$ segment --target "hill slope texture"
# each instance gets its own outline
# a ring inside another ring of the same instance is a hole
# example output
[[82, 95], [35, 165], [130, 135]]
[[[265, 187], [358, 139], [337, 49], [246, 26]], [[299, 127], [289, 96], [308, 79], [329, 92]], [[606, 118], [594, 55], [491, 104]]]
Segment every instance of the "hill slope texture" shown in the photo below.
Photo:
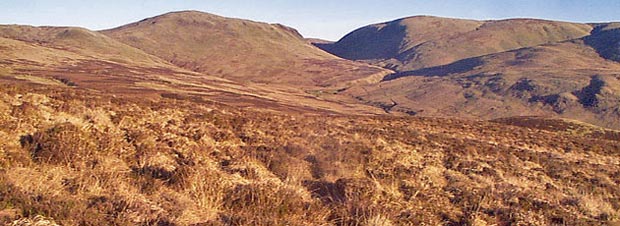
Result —
[[[181, 68], [166, 61], [136, 48], [119, 42], [100, 33], [82, 28], [66, 27], [38, 27], [11, 25], [9, 26], [0, 26], [0, 48], [0, 74], [6, 78], [36, 82], [42, 84], [85, 88], [125, 95], [138, 95], [146, 98], [164, 96], [178, 98], [208, 97], [212, 101], [221, 102], [241, 107], [264, 108], [274, 110], [310, 111], [329, 112], [348, 112], [354, 114], [371, 114], [382, 113], [380, 109], [361, 104], [356, 104], [346, 98], [338, 97], [329, 100], [318, 99], [311, 93], [323, 87], [311, 86], [305, 89], [300, 89], [301, 83], [276, 87], [272, 85], [259, 86], [245, 81], [236, 82], [211, 75], [195, 72]], [[357, 81], [348, 81], [341, 85], [369, 82], [382, 79], [384, 73]]]
[[[351, 33], [335, 44], [319, 45], [343, 57], [365, 61], [400, 71], [385, 77], [381, 83], [347, 89], [343, 94], [353, 96], [362, 102], [381, 107], [390, 112], [398, 111], [423, 116], [444, 116], [489, 119], [505, 117], [533, 115], [570, 118], [612, 128], [620, 128], [620, 95], [619, 91], [620, 65], [618, 61], [620, 36], [617, 23], [599, 24], [579, 24], [529, 19], [515, 19], [496, 21], [474, 21], [427, 17], [412, 17], [385, 23], [367, 26]], [[379, 54], [378, 50], [391, 50]], [[355, 56], [359, 53], [367, 56]]]
[[495, 21], [478, 21], [422, 16], [416, 16], [368, 26], [352, 32], [334, 44], [318, 45], [328, 51], [344, 58], [356, 60], [367, 60], [400, 71], [406, 71], [447, 64], [463, 59], [527, 47], [584, 37], [593, 29], [591, 25], [529, 19], [515, 19]]
[[187, 69], [212, 75], [216, 75], [232, 80], [245, 82], [276, 83], [284, 84], [329, 86], [348, 81], [352, 81], [366, 78], [376, 74], [385, 74], [386, 70], [367, 65], [344, 60], [322, 51], [310, 44], [292, 28], [277, 24], [269, 24], [237, 19], [226, 18], [205, 13], [192, 11], [186, 11], [167, 14], [102, 32], [120, 41], [166, 60], [174, 64]]

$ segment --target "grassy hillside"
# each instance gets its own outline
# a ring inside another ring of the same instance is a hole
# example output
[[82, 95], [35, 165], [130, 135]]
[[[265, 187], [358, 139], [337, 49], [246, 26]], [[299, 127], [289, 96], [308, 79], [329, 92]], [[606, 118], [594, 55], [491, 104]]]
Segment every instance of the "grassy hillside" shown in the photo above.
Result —
[[555, 119], [551, 119], [542, 117], [513, 117], [509, 118], [503, 118], [492, 120], [494, 122], [523, 127], [543, 130], [560, 133], [565, 133], [574, 135], [612, 140], [620, 140], [620, 131], [607, 129], [578, 121], [574, 120], [564, 119], [559, 118]]
[[459, 60], [512, 50], [579, 38], [589, 35], [592, 29], [592, 25], [530, 19], [514, 19], [494, 21], [475, 21], [422, 16], [401, 19], [390, 22], [367, 26], [352, 32], [339, 41], [331, 45], [319, 45], [324, 49], [344, 58], [358, 60], [367, 60], [381, 66], [393, 69], [401, 72], [452, 63]]
[[20, 25], [0, 25], [0, 37], [8, 39], [16, 40], [37, 45], [89, 56], [93, 58], [104, 59], [121, 63], [126, 63], [130, 62], [136, 64], [159, 65], [166, 64], [166, 62], [154, 56], [148, 54], [138, 49], [126, 45], [99, 33], [82, 28], [74, 27], [36, 27]]
[[[185, 99], [198, 98], [207, 98], [211, 101], [227, 103], [235, 106], [247, 108], [265, 108], [277, 111], [310, 111], [326, 113], [337, 112], [355, 114], [381, 114], [382, 110], [369, 106], [354, 103], [351, 98], [332, 95], [316, 95], [323, 92], [321, 87], [313, 87], [301, 89], [297, 86], [283, 86], [248, 84], [223, 79], [219, 77], [190, 71], [176, 66], [140, 50], [118, 42], [99, 33], [80, 28], [13, 26], [0, 26], [3, 31], [0, 36], [0, 80], [13, 80], [37, 83], [43, 85], [68, 86], [76, 88], [83, 88], [121, 95], [140, 96], [147, 98], [157, 98], [163, 96]], [[350, 81], [344, 84], [371, 82], [379, 80], [384, 76], [380, 75], [360, 81]]]
[[0, 90], [0, 215], [3, 222], [53, 221], [64, 225], [193, 224], [225, 225], [439, 225], [531, 224], [536, 225], [565, 224], [572, 225], [605, 224], [619, 220], [620, 184], [618, 163], [620, 148], [618, 141], [502, 125], [488, 122], [423, 118], [320, 116], [245, 111], [217, 104], [206, 104], [192, 100], [121, 98], [78, 89], [46, 87], [19, 82], [2, 84]]
[[367, 78], [377, 74], [384, 75], [390, 72], [380, 68], [344, 60], [320, 50], [306, 41], [294, 29], [278, 24], [269, 24], [237, 19], [227, 18], [195, 11], [185, 11], [166, 14], [102, 32], [120, 41], [166, 60], [178, 66], [194, 71], [218, 76], [240, 82], [251, 82], [284, 84], [300, 86], [330, 86]]
[[556, 116], [574, 119], [610, 128], [620, 128], [620, 64], [604, 57], [613, 50], [603, 43], [616, 43], [620, 38], [605, 32], [615, 32], [611, 31], [594, 31], [593, 34], [580, 39], [525, 48], [461, 60], [451, 64], [398, 73], [385, 77], [382, 83], [348, 90], [345, 93], [356, 97], [364, 102], [378, 106], [390, 107], [389, 111], [400, 111], [425, 116], [446, 116], [490, 119], [517, 116], [530, 116], [534, 115], [552, 117]]
[[336, 43], [323, 45], [318, 45], [322, 48], [336, 55], [347, 59], [358, 60], [386, 60], [394, 58], [412, 48], [423, 43], [443, 37], [450, 37], [474, 30], [482, 24], [482, 22], [470, 20], [464, 20], [443, 18], [427, 16], [416, 16], [388, 22], [371, 25], [360, 28], [348, 34]]

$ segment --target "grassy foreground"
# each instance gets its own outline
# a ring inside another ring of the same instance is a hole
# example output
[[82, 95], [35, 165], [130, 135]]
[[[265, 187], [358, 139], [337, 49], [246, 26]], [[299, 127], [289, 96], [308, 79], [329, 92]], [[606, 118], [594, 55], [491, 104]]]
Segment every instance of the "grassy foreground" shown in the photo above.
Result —
[[116, 97], [78, 89], [34, 86], [8, 83], [0, 85], [0, 223], [25, 225], [36, 221], [66, 225], [507, 225], [597, 225], [611, 223], [620, 219], [620, 142], [614, 139], [548, 130], [540, 130], [488, 122], [409, 117], [403, 118], [336, 116], [266, 112], [234, 109], [196, 97], [188, 98], [181, 97], [147, 100], [131, 97]]

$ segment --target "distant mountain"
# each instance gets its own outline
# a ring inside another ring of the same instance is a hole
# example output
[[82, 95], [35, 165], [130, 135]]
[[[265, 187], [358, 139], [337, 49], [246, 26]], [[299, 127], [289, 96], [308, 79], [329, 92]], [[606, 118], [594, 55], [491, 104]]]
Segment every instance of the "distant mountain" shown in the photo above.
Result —
[[349, 82], [370, 77], [376, 81], [389, 72], [383, 69], [364, 64], [344, 60], [320, 50], [309, 43], [294, 29], [278, 24], [270, 24], [222, 17], [197, 11], [184, 11], [166, 14], [102, 32], [107, 35], [120, 41], [166, 60], [178, 66], [194, 71], [218, 76], [240, 82], [250, 82], [320, 86], [331, 86], [344, 82]]
[[0, 49], [2, 53], [0, 57], [0, 66], [6, 73], [5, 78], [12, 77], [41, 84], [63, 85], [62, 83], [73, 86], [88, 88], [99, 88], [103, 90], [128, 93], [132, 90], [137, 91], [136, 82], [146, 83], [162, 75], [172, 79], [176, 75], [191, 74], [191, 71], [183, 70], [156, 57], [110, 38], [102, 34], [82, 28], [68, 27], [41, 27], [10, 25], [2, 25], [0, 29]]
[[616, 62], [620, 50], [616, 47], [620, 41], [620, 34], [614, 24], [600, 24], [593, 26], [591, 34], [581, 38], [529, 47], [460, 60], [450, 64], [396, 73], [386, 77], [380, 84], [347, 90], [348, 94], [378, 106], [387, 106], [393, 111], [401, 111], [430, 116], [450, 116], [489, 119], [504, 117], [534, 115], [557, 116], [575, 119], [612, 128], [620, 128], [620, 63]]
[[[581, 24], [530, 19], [514, 19], [495, 21], [481, 21], [421, 16], [410, 17], [360, 28], [337, 42], [303, 38], [295, 29], [285, 26], [223, 17], [196, 11], [183, 11], [165, 14], [109, 30], [99, 32], [73, 27], [40, 27], [9, 25], [0, 26], [0, 67], [14, 78], [42, 84], [65, 84], [114, 93], [190, 98], [199, 97], [237, 106], [306, 112], [358, 114], [387, 114], [490, 119], [520, 116], [541, 116], [570, 118], [610, 128], [620, 128], [620, 23]], [[314, 46], [318, 46], [347, 59], [340, 58]]]
[[[0, 77], [5, 80], [13, 80], [57, 87], [67, 86], [95, 90], [108, 93], [157, 99], [161, 97], [172, 98], [206, 99], [235, 106], [267, 108], [274, 110], [293, 111], [348, 112], [358, 114], [373, 114], [381, 110], [361, 104], [341, 103], [343, 98], [338, 98], [334, 101], [317, 100], [314, 94], [307, 92], [297, 86], [273, 87], [232, 81], [208, 74], [203, 74], [185, 69], [172, 64], [158, 57], [117, 41], [101, 33], [82, 28], [70, 27], [39, 27], [15, 25], [0, 25]], [[354, 65], [363, 65], [338, 59], [340, 61]], [[380, 80], [383, 76], [377, 76], [374, 80]], [[315, 87], [307, 90], [319, 89]]]
[[367, 61], [382, 66], [399, 71], [406, 71], [447, 64], [463, 59], [527, 47], [584, 37], [593, 29], [591, 25], [530, 19], [514, 19], [494, 21], [479, 21], [423, 16], [415, 16], [384, 23], [370, 25], [353, 31], [332, 45], [319, 45], [322, 49], [347, 59]]

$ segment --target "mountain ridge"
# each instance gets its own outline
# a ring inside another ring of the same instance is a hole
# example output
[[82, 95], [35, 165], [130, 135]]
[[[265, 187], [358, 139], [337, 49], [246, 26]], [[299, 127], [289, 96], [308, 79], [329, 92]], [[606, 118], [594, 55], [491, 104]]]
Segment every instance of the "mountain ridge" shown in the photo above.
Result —
[[[442, 65], [463, 59], [543, 44], [585, 37], [593, 29], [590, 25], [565, 22], [524, 18], [482, 21], [425, 16], [413, 16], [382, 23], [375, 24], [360, 28], [348, 34], [332, 45], [320, 45], [321, 48], [347, 59], [368, 61], [372, 63], [402, 72], [404, 71]], [[381, 54], [373, 53], [372, 42], [387, 45], [377, 49], [388, 51], [390, 52]], [[381, 29], [396, 30], [398, 34], [389, 33], [385, 36]], [[355, 52], [362, 54], [376, 54], [360, 58], [350, 54], [359, 54]], [[355, 48], [358, 42], [367, 48]], [[461, 43], [475, 43], [475, 45], [461, 45]], [[364, 40], [371, 40], [371, 43], [364, 43]], [[374, 33], [373, 29], [378, 29], [378, 33]], [[497, 34], [501, 37], [494, 38]], [[520, 35], [524, 37], [515, 37]]]

